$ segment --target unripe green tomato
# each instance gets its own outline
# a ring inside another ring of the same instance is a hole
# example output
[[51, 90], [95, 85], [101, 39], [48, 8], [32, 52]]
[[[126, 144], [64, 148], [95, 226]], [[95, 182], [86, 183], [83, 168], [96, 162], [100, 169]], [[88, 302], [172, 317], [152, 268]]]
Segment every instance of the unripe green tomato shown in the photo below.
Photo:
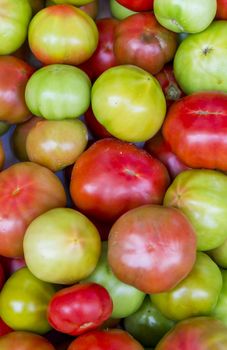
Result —
[[221, 270], [223, 282], [223, 285], [216, 305], [212, 312], [212, 316], [213, 316], [221, 321], [227, 326], [227, 270]]
[[216, 264], [225, 269], [227, 268], [227, 238], [221, 245], [214, 249], [208, 251], [207, 254], [214, 260]]
[[110, 9], [112, 16], [120, 20], [121, 20], [133, 14], [138, 13], [136, 12], [131, 10], [123, 6], [116, 0], [110, 0]]
[[1, 317], [6, 324], [15, 330], [28, 331], [41, 334], [48, 332], [51, 328], [47, 320], [47, 309], [49, 301], [56, 291], [56, 287], [53, 285], [42, 281], [38, 279], [25, 267], [18, 270], [12, 275], [9, 278], [5, 283], [0, 294], [0, 313]]
[[94, 0], [54, 0], [52, 1], [56, 4], [70, 4], [78, 6], [81, 6], [89, 3], [93, 1]]
[[90, 103], [90, 96], [91, 82], [87, 75], [81, 69], [69, 65], [57, 64], [46, 66], [36, 71], [28, 81], [25, 91], [25, 98], [27, 106], [34, 115], [46, 118], [52, 120], [59, 120], [78, 117], [82, 115], [88, 108]]

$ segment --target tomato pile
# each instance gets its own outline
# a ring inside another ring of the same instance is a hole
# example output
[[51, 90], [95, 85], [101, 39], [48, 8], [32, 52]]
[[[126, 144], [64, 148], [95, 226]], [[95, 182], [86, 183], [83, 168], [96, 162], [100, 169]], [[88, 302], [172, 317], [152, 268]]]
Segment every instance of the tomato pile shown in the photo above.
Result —
[[0, 272], [0, 350], [218, 350], [227, 349], [227, 62], [227, 0], [0, 0]]

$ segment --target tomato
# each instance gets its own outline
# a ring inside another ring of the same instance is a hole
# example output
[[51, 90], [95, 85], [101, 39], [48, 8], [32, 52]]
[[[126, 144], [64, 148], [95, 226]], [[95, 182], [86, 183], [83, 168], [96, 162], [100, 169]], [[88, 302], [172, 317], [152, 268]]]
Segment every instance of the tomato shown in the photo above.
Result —
[[221, 267], [225, 269], [227, 268], [227, 238], [226, 238], [223, 243], [216, 248], [212, 249], [207, 252], [212, 259]]
[[91, 0], [53, 0], [55, 4], [66, 4], [64, 3], [72, 4], [77, 6], [81, 6], [89, 3], [93, 1]]
[[227, 0], [217, 0], [217, 9], [216, 18], [219, 19], [223, 20], [227, 20]]
[[13, 331], [0, 317], [0, 340], [1, 338], [1, 337]]
[[48, 119], [59, 120], [78, 117], [86, 111], [90, 103], [90, 95], [91, 83], [87, 75], [81, 70], [79, 68], [68, 65], [58, 64], [53, 64], [42, 68], [36, 71], [29, 80], [26, 86], [25, 93], [25, 99], [28, 107], [33, 114]]
[[0, 139], [0, 171], [3, 167], [5, 158], [5, 153], [3, 147], [3, 145]]
[[222, 288], [217, 302], [215, 306], [212, 311], [212, 316], [221, 321], [227, 326], [227, 271], [225, 270], [221, 270], [223, 282]]
[[111, 135], [98, 121], [95, 117], [91, 107], [89, 107], [87, 111], [86, 111], [84, 115], [86, 124], [89, 129], [96, 138], [104, 138], [111, 137]]
[[192, 33], [196, 33], [201, 32], [207, 28], [211, 23], [215, 17], [217, 6], [216, 0], [200, 0], [199, 2], [196, 0], [154, 0], [154, 13], [157, 19], [162, 26], [170, 30], [175, 32]]
[[180, 282], [176, 287], [167, 292], [151, 295], [151, 299], [154, 304], [160, 311], [163, 315], [170, 319], [178, 321], [194, 316], [209, 315], [215, 306], [222, 288], [222, 277], [221, 272], [217, 265], [212, 260], [209, 256], [201, 252], [199, 252], [192, 270], [187, 277]]
[[79, 120], [65, 120], [52, 121], [50, 120], [39, 121], [30, 131], [26, 140], [26, 149], [29, 159], [29, 160], [44, 166], [55, 172], [61, 170], [67, 166], [74, 163], [86, 147], [88, 139], [88, 133], [85, 124]]
[[157, 21], [153, 13], [139, 13], [130, 16], [122, 20], [116, 28], [114, 44], [114, 51], [118, 64], [131, 64], [136, 65], [153, 74], [157, 74], [163, 67], [166, 63], [172, 60], [177, 48], [177, 38], [176, 34], [162, 27]]
[[134, 337], [142, 344], [145, 346], [155, 346], [169, 329], [174, 325], [174, 321], [167, 319], [155, 306], [147, 295], [143, 303], [139, 309], [134, 313], [124, 319], [124, 328]]
[[11, 147], [14, 154], [20, 161], [27, 161], [29, 160], [26, 149], [26, 141], [28, 134], [33, 126], [35, 126], [37, 122], [42, 120], [42, 118], [32, 116], [30, 119], [22, 123], [16, 125], [16, 126], [10, 138]]
[[153, 203], [158, 204], [162, 202], [165, 192], [169, 184], [169, 178], [168, 173], [163, 164], [144, 151], [131, 144], [110, 138], [97, 141], [86, 151], [81, 155], [75, 164], [72, 173], [70, 187], [70, 191], [72, 199], [77, 207], [85, 213], [103, 221], [113, 221], [122, 214], [128, 210], [139, 206], [143, 204]]
[[[107, 292], [108, 291], [113, 302], [113, 308], [112, 312], [111, 317], [115, 319], [118, 318], [123, 318], [128, 316], [132, 314], [138, 310], [144, 300], [145, 294], [132, 286], [126, 284], [120, 281], [113, 273], [107, 261], [107, 242], [103, 242], [101, 255], [97, 265], [94, 271], [88, 277], [84, 282], [94, 282], [99, 284], [106, 288]], [[130, 298], [130, 304], [128, 301]]]
[[214, 170], [205, 170], [196, 169], [185, 171], [179, 174], [172, 183], [165, 194], [164, 201], [164, 206], [179, 208], [188, 218], [194, 227], [197, 238], [197, 250], [208, 250], [216, 248], [224, 242], [227, 237], [227, 224], [226, 220], [227, 210], [227, 204], [225, 199], [227, 188], [227, 175]]
[[124, 6], [123, 6], [116, 0], [110, 0], [110, 10], [112, 17], [114, 17], [120, 20], [121, 20], [133, 14], [138, 13], [129, 9]]
[[161, 133], [158, 133], [144, 144], [144, 149], [153, 156], [160, 160], [167, 168], [172, 179], [173, 179], [181, 172], [185, 170], [189, 169], [173, 152], [169, 144], [163, 138]]
[[165, 139], [169, 144], [175, 154], [187, 165], [194, 168], [205, 168], [212, 169], [227, 170], [227, 147], [225, 142], [227, 135], [227, 93], [219, 92], [199, 92], [183, 98], [171, 106], [168, 112], [162, 128], [162, 132]]
[[41, 281], [32, 275], [32, 273], [25, 267], [13, 273], [5, 283], [0, 294], [0, 303], [1, 317], [6, 324], [15, 330], [28, 331], [43, 334], [49, 331], [51, 327], [47, 320], [47, 309], [49, 301], [56, 291], [54, 285]]
[[68, 208], [58, 208], [48, 211], [36, 218], [27, 228], [23, 243], [25, 260], [28, 267], [36, 277], [44, 281], [60, 284], [72, 284], [88, 276], [95, 268], [99, 258], [101, 249], [101, 242], [99, 234], [96, 228], [88, 218], [76, 210]]
[[0, 291], [3, 285], [4, 285], [5, 279], [5, 272], [3, 266], [2, 261], [0, 261]]
[[0, 261], [3, 267], [6, 278], [9, 278], [13, 273], [21, 268], [26, 266], [24, 258], [9, 258], [1, 256], [0, 259]]
[[137, 11], [148, 11], [153, 9], [153, 0], [117, 0], [120, 4], [132, 10]]
[[33, 53], [39, 60], [45, 64], [61, 63], [77, 65], [87, 60], [94, 52], [98, 43], [98, 30], [92, 18], [83, 11], [71, 5], [56, 5], [45, 8], [37, 13], [33, 18], [29, 25], [28, 38], [30, 47]]
[[18, 1], [12, 0], [0, 0], [0, 6], [1, 10], [0, 19], [1, 24], [0, 33], [0, 55], [7, 55], [12, 53], [16, 50], [22, 45], [26, 38], [28, 25], [32, 16], [32, 10], [30, 4], [28, 0], [22, 0]]
[[116, 29], [119, 23], [119, 21], [115, 19], [111, 18], [103, 18], [97, 20], [96, 23], [99, 34], [99, 38], [98, 45], [95, 51], [92, 56], [81, 65], [79, 67], [87, 73], [92, 80], [94, 80], [106, 70], [112, 67], [117, 65], [116, 58], [113, 51], [114, 37]]
[[143, 350], [143, 347], [127, 332], [120, 329], [112, 329], [114, 330], [92, 331], [80, 336], [71, 343], [68, 349], [69, 350], [107, 350], [105, 349], [112, 350]]
[[29, 0], [30, 5], [31, 5], [33, 16], [44, 7], [45, 3], [45, 0]]
[[[166, 111], [166, 104], [164, 95], [158, 82], [154, 77], [144, 70], [136, 66], [130, 65], [123, 65], [110, 68], [99, 76], [93, 85], [91, 94], [91, 103], [94, 114], [98, 121], [114, 136], [125, 141], [134, 142], [141, 142], [145, 141], [154, 135], [160, 129], [164, 119]], [[141, 91], [140, 95], [137, 91]]]
[[10, 123], [10, 124], [15, 123], [22, 122], [30, 117], [30, 113], [25, 103], [24, 94], [26, 85], [29, 78], [32, 74], [34, 72], [34, 68], [22, 60], [18, 58], [11, 56], [0, 56], [0, 107], [1, 105], [0, 114], [0, 120]]
[[66, 205], [66, 195], [63, 186], [57, 176], [53, 174], [50, 170], [31, 162], [21, 162], [11, 166], [0, 173], [0, 238], [1, 242], [0, 251], [0, 255], [11, 257], [19, 257], [23, 255], [23, 238], [27, 227], [33, 219], [42, 213], [52, 208]]
[[30, 350], [34, 349], [45, 350], [55, 350], [54, 348], [48, 340], [41, 336], [30, 332], [15, 331], [17, 332], [12, 332], [4, 336], [0, 337], [0, 346], [1, 350]]
[[109, 318], [112, 312], [113, 304], [110, 296], [106, 289], [98, 284], [94, 283], [85, 283], [81, 284], [77, 284], [67, 288], [65, 288], [57, 292], [51, 299], [48, 306], [48, 322], [58, 331], [72, 335], [79, 335], [93, 329], [98, 327]]
[[155, 349], [156, 350], [221, 350], [227, 348], [227, 329], [220, 321], [210, 317], [194, 317], [196, 318], [191, 318], [178, 323], [173, 329], [164, 336], [158, 345]]
[[108, 241], [108, 261], [115, 275], [123, 282], [131, 285], [148, 294], [164, 292], [174, 287], [189, 274], [194, 264], [196, 256], [196, 239], [194, 230], [188, 219], [180, 210], [156, 205], [145, 205], [129, 211], [121, 216], [114, 224], [111, 229]]
[[[96, 18], [98, 14], [99, 3], [98, 1], [100, 0], [94, 0], [84, 5], [79, 6], [81, 10], [83, 10], [85, 12], [94, 19]], [[46, 0], [46, 7], [49, 6], [56, 5], [56, 2], [55, 2], [51, 0]], [[69, 5], [69, 1], [62, 1], [62, 3], [68, 3]]]

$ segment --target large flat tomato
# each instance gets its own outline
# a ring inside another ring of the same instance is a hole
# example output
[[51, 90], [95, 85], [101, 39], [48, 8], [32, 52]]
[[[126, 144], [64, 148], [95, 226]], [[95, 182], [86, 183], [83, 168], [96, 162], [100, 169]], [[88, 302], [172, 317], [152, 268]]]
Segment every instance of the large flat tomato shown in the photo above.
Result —
[[227, 170], [227, 145], [226, 141], [227, 135], [227, 93], [219, 92], [199, 92], [183, 98], [179, 101], [174, 103], [169, 109], [162, 128], [162, 132], [165, 139], [170, 145], [173, 151], [184, 163], [193, 168], [205, 168], [212, 169]]
[[122, 281], [133, 286], [146, 293], [159, 293], [169, 290], [178, 284], [181, 280], [185, 278], [192, 269], [196, 258], [196, 238], [194, 230], [189, 221], [182, 212], [174, 208], [167, 208], [162, 206], [152, 205], [146, 205], [131, 210], [120, 217], [114, 224], [111, 229], [108, 242], [108, 261], [115, 275]]
[[128, 210], [139, 206], [143, 204], [161, 204], [164, 195], [169, 183], [169, 178], [168, 173], [165, 167], [162, 163], [134, 145], [114, 139], [104, 139], [96, 142], [86, 151], [79, 157], [74, 166], [71, 177], [70, 190], [72, 198], [76, 206], [86, 214], [105, 221], [113, 221], [122, 214]]
[[1, 242], [0, 249], [0, 255], [11, 257], [18, 257], [23, 255], [23, 238], [27, 227], [33, 219], [42, 213], [52, 208], [66, 205], [66, 196], [64, 188], [57, 176], [48, 169], [32, 162], [21, 162], [11, 166], [0, 173], [0, 238]]
[[1, 337], [0, 338], [0, 349], [3, 350], [30, 350], [34, 349], [45, 350], [55, 350], [52, 344], [45, 338], [41, 336], [34, 333], [29, 332], [15, 331]]

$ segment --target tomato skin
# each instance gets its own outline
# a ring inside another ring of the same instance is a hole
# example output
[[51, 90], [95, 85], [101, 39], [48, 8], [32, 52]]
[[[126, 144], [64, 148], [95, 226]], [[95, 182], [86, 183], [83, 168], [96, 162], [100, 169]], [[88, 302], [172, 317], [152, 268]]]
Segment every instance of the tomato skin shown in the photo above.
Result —
[[153, 0], [117, 0], [120, 4], [134, 11], [148, 11], [153, 9]]
[[0, 316], [0, 338], [5, 335], [13, 331], [1, 318]]
[[106, 289], [100, 285], [95, 283], [84, 283], [80, 284], [77, 284], [59, 291], [53, 296], [49, 303], [48, 310], [48, 322], [57, 330], [64, 333], [76, 336], [98, 327], [109, 318], [112, 312], [113, 304], [110, 296]]
[[227, 0], [217, 0], [217, 9], [216, 18], [222, 20], [227, 20]]
[[66, 205], [66, 196], [64, 188], [57, 176], [55, 175], [49, 170], [41, 166], [31, 162], [21, 162], [11, 166], [0, 173], [0, 239], [2, 243], [0, 247], [0, 255], [8, 257], [19, 257], [23, 255], [23, 238], [27, 227], [33, 219], [42, 213], [52, 208]]
[[52, 344], [45, 338], [41, 336], [34, 333], [29, 332], [15, 331], [1, 337], [0, 338], [0, 346], [1, 350], [30, 350], [34, 349], [45, 350], [55, 350]]
[[1, 105], [0, 114], [0, 120], [11, 124], [16, 123], [22, 122], [31, 117], [31, 115], [25, 103], [24, 93], [25, 91], [25, 87], [29, 78], [34, 72], [34, 68], [22, 60], [16, 57], [12, 56], [0, 56], [0, 107]]
[[105, 138], [112, 137], [110, 133], [106, 130], [104, 126], [98, 122], [98, 121], [95, 117], [91, 107], [89, 107], [87, 111], [86, 111], [84, 115], [86, 123], [89, 129], [96, 138]]
[[15, 272], [21, 268], [25, 267], [26, 265], [24, 258], [9, 258], [2, 256], [0, 257], [0, 261], [3, 267], [4, 271], [4, 273], [7, 279]]
[[97, 46], [98, 42], [98, 31], [95, 23], [91, 17], [83, 11], [71, 5], [57, 5], [44, 8], [35, 15], [29, 25], [28, 38], [30, 48], [36, 58], [46, 65], [57, 63], [63, 63], [71, 65], [78, 65], [90, 58]]
[[166, 334], [154, 350], [217, 350], [221, 350], [226, 349], [227, 345], [227, 328], [220, 321], [210, 317], [194, 317], [180, 322], [171, 330]]
[[3, 147], [2, 141], [0, 139], [0, 171], [2, 169], [5, 159], [5, 153]]
[[108, 242], [108, 262], [116, 277], [125, 283], [132, 285], [147, 294], [160, 293], [168, 290], [174, 287], [190, 273], [194, 264], [196, 257], [196, 239], [195, 232], [189, 221], [183, 213], [177, 209], [154, 205], [145, 205], [129, 211], [123, 215], [115, 222], [110, 231]]
[[174, 153], [188, 166], [194, 168], [198, 168], [217, 169], [227, 171], [227, 146], [226, 142], [227, 132], [227, 94], [222, 92], [199, 92], [183, 98], [179, 101], [174, 103], [170, 108], [165, 119], [162, 130], [164, 138], [170, 145]]
[[80, 156], [74, 166], [71, 177], [70, 190], [72, 198], [76, 206], [88, 215], [106, 221], [113, 221], [123, 213], [132, 208], [137, 207], [143, 204], [152, 203], [159, 204], [161, 203], [166, 189], [169, 183], [169, 176], [167, 171], [163, 164], [144, 151], [131, 144], [110, 138], [97, 141], [86, 151]]
[[114, 48], [114, 52], [118, 64], [129, 64], [136, 65], [142, 68], [152, 74], [156, 74], [161, 71], [161, 70], [165, 64], [173, 59], [177, 46], [177, 38], [176, 34], [162, 27], [157, 21], [153, 13], [149, 13], [140, 13], [132, 15], [122, 20], [117, 27], [115, 33]]
[[111, 329], [113, 330], [101, 331], [92, 331], [80, 336], [71, 343], [68, 350], [107, 350], [143, 350], [143, 347], [127, 332], [120, 329]]

